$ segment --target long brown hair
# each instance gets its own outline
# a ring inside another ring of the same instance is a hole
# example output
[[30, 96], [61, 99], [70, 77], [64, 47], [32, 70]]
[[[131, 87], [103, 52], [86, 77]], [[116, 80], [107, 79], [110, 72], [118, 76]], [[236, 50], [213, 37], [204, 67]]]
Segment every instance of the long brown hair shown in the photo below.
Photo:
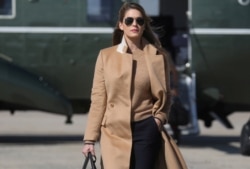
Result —
[[150, 43], [154, 45], [159, 51], [161, 53], [166, 53], [162, 49], [160, 41], [157, 39], [152, 30], [150, 25], [151, 19], [146, 15], [145, 11], [142, 6], [136, 3], [129, 2], [125, 2], [121, 7], [119, 11], [118, 20], [115, 27], [113, 34], [113, 40], [112, 44], [115, 45], [119, 44], [121, 41], [123, 36], [123, 32], [119, 27], [119, 22], [123, 22], [124, 17], [126, 12], [130, 9], [135, 9], [141, 12], [142, 15], [145, 21], [145, 28], [142, 36]]

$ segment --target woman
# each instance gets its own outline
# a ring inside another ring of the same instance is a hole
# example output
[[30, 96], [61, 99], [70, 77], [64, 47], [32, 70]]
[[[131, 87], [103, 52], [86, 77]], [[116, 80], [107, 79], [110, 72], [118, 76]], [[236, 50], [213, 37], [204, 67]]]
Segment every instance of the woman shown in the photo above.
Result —
[[95, 155], [94, 143], [100, 139], [100, 143], [102, 158], [102, 164], [105, 169], [153, 169], [160, 151], [162, 139], [161, 134], [162, 129], [167, 120], [167, 116], [170, 108], [170, 99], [169, 74], [167, 56], [161, 48], [160, 42], [156, 38], [149, 25], [150, 20], [146, 15], [144, 10], [139, 4], [133, 3], [125, 3], [121, 8], [119, 12], [119, 16], [113, 36], [113, 46], [100, 51], [96, 64], [91, 97], [91, 104], [84, 139], [84, 145], [82, 151], [85, 156], [90, 152]]

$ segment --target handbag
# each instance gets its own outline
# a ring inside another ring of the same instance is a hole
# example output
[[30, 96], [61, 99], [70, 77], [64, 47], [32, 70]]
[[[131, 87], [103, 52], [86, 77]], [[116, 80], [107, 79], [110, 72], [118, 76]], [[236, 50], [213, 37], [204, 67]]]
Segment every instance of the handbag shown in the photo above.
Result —
[[87, 158], [86, 156], [82, 169], [87, 169], [87, 166], [90, 160], [91, 169], [97, 169], [95, 164], [96, 160], [96, 156], [92, 155], [89, 151]]

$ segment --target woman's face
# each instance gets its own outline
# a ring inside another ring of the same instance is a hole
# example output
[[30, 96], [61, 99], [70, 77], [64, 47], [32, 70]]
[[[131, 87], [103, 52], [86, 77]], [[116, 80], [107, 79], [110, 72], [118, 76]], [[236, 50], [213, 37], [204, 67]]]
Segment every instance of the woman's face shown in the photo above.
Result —
[[119, 23], [119, 28], [124, 31], [124, 36], [125, 36], [131, 39], [140, 39], [143, 33], [145, 25], [145, 21], [142, 15], [139, 10], [134, 9], [130, 9], [127, 11], [126, 12], [122, 22]]

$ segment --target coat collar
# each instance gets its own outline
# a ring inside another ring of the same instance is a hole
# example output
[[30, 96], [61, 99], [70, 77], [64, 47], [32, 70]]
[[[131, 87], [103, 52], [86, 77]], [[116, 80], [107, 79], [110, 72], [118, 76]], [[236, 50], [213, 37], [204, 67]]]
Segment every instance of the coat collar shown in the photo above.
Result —
[[117, 48], [117, 52], [121, 53], [124, 54], [122, 53], [127, 53], [128, 47], [127, 43], [126, 42], [125, 38], [123, 35], [121, 43], [119, 44]]
[[[157, 53], [157, 49], [144, 38], [142, 38], [143, 47], [143, 51], [146, 53], [148, 53], [152, 55], [156, 55]], [[117, 52], [122, 53], [122, 54], [127, 53], [128, 49], [128, 46], [124, 36], [123, 35], [121, 42], [118, 46], [117, 48]]]

